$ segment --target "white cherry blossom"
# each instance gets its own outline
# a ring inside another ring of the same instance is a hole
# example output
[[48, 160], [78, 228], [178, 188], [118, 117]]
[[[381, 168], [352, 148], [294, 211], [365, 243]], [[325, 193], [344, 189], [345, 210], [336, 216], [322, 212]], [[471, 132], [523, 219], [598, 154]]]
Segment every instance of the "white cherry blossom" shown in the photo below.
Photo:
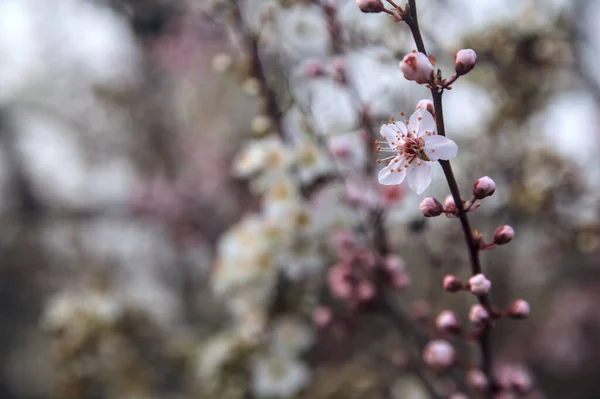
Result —
[[455, 142], [443, 136], [437, 135], [435, 122], [431, 114], [426, 109], [421, 108], [411, 115], [408, 121], [402, 122], [387, 123], [382, 126], [380, 132], [386, 141], [379, 143], [377, 151], [392, 153], [392, 155], [382, 160], [389, 163], [379, 172], [378, 179], [382, 185], [395, 185], [400, 184], [407, 178], [409, 187], [418, 194], [422, 194], [431, 182], [431, 163], [435, 161], [452, 159], [457, 155], [458, 147]]

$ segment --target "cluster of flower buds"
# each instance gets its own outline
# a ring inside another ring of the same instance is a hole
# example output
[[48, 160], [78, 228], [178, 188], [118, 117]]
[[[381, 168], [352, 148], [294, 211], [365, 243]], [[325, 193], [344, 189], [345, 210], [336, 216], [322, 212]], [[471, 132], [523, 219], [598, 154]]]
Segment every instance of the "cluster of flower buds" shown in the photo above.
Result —
[[[431, 197], [428, 197], [422, 200], [419, 207], [422, 213], [425, 217], [435, 217], [444, 214], [448, 217], [453, 217], [458, 216], [459, 210], [453, 197], [450, 195], [445, 198], [443, 205], [435, 198]], [[476, 209], [480, 206], [476, 201], [466, 202], [463, 201], [463, 212], [468, 212]]]
[[455, 75], [448, 79], [443, 79], [439, 70], [436, 76], [434, 65], [436, 60], [432, 57], [420, 52], [414, 51], [404, 56], [403, 60], [399, 64], [401, 70], [407, 80], [416, 82], [420, 84], [427, 84], [440, 90], [447, 89], [451, 89], [451, 84], [455, 82], [459, 77], [464, 75], [471, 71], [475, 66], [477, 58], [475, 51], [471, 49], [461, 49], [456, 53], [455, 60]]
[[346, 302], [350, 308], [354, 308], [360, 304], [371, 301], [376, 294], [376, 287], [375, 280], [377, 275], [382, 274], [391, 288], [401, 289], [407, 287], [411, 281], [404, 260], [396, 255], [390, 255], [380, 260], [369, 250], [359, 245], [358, 240], [352, 233], [339, 233], [335, 238], [338, 255], [338, 263], [329, 269], [328, 282], [329, 290], [333, 298]]
[[[454, 217], [459, 214], [459, 209], [455, 201], [453, 196], [450, 195], [445, 198], [443, 206], [437, 199], [429, 197], [424, 199], [420, 204], [420, 209], [425, 217], [433, 217], [441, 215], [442, 213], [449, 217]], [[473, 199], [467, 202], [463, 201], [462, 206], [462, 212], [468, 212], [473, 211], [479, 208], [480, 204], [478, 201], [494, 194], [496, 187], [495, 182], [486, 175], [475, 182], [473, 188]], [[429, 101], [427, 100], [423, 100], [416, 108], [425, 108], [429, 109], [430, 105], [423, 101]]]

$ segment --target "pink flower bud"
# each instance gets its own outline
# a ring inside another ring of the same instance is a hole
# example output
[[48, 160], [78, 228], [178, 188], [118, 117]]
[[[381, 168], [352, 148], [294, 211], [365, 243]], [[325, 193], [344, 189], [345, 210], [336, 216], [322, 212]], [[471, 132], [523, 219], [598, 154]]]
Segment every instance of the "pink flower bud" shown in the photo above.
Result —
[[454, 349], [450, 343], [444, 340], [433, 340], [428, 343], [425, 347], [423, 357], [426, 363], [430, 366], [434, 368], [444, 368], [452, 365], [454, 361], [455, 357], [455, 353]]
[[446, 291], [451, 292], [457, 292], [463, 289], [464, 285], [460, 279], [453, 275], [446, 275], [444, 278], [443, 283], [443, 287]]
[[481, 391], [485, 391], [488, 387], [489, 383], [488, 379], [481, 369], [472, 369], [467, 372], [466, 379], [468, 384], [475, 389]]
[[401, 289], [405, 288], [410, 285], [411, 279], [406, 270], [406, 266], [403, 259], [396, 255], [390, 255], [385, 258], [384, 263], [385, 270], [388, 272], [389, 280], [392, 287], [396, 288]]
[[320, 61], [316, 60], [311, 60], [307, 61], [304, 67], [304, 72], [306, 77], [311, 78], [322, 76], [325, 74], [325, 69], [323, 65]]
[[400, 68], [407, 80], [415, 81], [421, 84], [428, 83], [432, 79], [434, 72], [434, 68], [426, 54], [418, 52], [412, 52], [407, 54], [400, 63]]
[[518, 393], [522, 395], [530, 392], [533, 388], [533, 382], [530, 373], [522, 367], [518, 367], [512, 370], [511, 377], [511, 384], [513, 389]]
[[420, 205], [420, 209], [425, 217], [434, 217], [438, 216], [442, 214], [444, 209], [441, 203], [437, 199], [430, 197], [426, 197], [428, 198], [423, 199]]
[[313, 321], [316, 325], [320, 327], [324, 327], [328, 325], [331, 321], [332, 317], [332, 313], [330, 309], [330, 308], [323, 306], [319, 306], [314, 310], [313, 315]]
[[514, 230], [511, 226], [507, 225], [503, 225], [498, 228], [495, 232], [494, 237], [494, 243], [498, 245], [503, 245], [509, 243], [514, 238], [514, 234], [515, 234]]
[[364, 281], [359, 284], [358, 289], [358, 293], [359, 299], [363, 301], [367, 301], [373, 298], [375, 294], [375, 287], [372, 283], [367, 281]]
[[457, 213], [458, 209], [455, 202], [453, 197], [450, 195], [446, 197], [446, 199], [444, 201], [444, 207], [445, 211], [452, 213]]
[[530, 313], [530, 307], [529, 303], [522, 299], [517, 299], [510, 307], [508, 311], [509, 317], [516, 319], [523, 319], [528, 317]]
[[333, 242], [336, 248], [339, 253], [345, 255], [348, 253], [352, 252], [356, 249], [358, 238], [355, 233], [346, 230], [342, 230], [335, 233], [333, 237]]
[[396, 255], [389, 255], [385, 258], [384, 263], [385, 269], [391, 272], [400, 271], [404, 271], [406, 270], [406, 266], [405, 262], [400, 256]]
[[469, 319], [475, 324], [482, 324], [489, 320], [490, 316], [487, 310], [480, 304], [476, 304], [471, 307], [469, 314]]
[[477, 57], [475, 51], [471, 49], [462, 49], [457, 52], [455, 58], [455, 70], [457, 75], [463, 75], [467, 73], [473, 69], [476, 63]]
[[411, 308], [411, 313], [414, 318], [419, 321], [426, 321], [429, 319], [431, 312], [431, 307], [427, 301], [423, 300], [419, 300], [412, 303]]
[[481, 273], [473, 276], [469, 279], [469, 288], [472, 293], [479, 296], [488, 294], [491, 288], [491, 282]]
[[331, 268], [328, 273], [328, 282], [331, 293], [333, 297], [340, 299], [345, 299], [349, 298], [352, 292], [352, 286], [349, 280], [351, 275], [350, 269], [344, 264], [340, 264]]
[[443, 310], [437, 317], [435, 321], [437, 327], [439, 331], [458, 333], [461, 329], [455, 313], [449, 310]]
[[516, 364], [511, 365], [506, 364], [497, 370], [497, 379], [501, 387], [507, 390], [513, 390], [519, 394], [522, 395], [529, 393], [533, 388], [533, 382], [530, 373], [523, 366]]
[[402, 272], [396, 272], [391, 274], [390, 282], [392, 286], [393, 287], [399, 289], [403, 289], [407, 287], [411, 284], [411, 278], [409, 274], [404, 271], [400, 271]]
[[494, 194], [496, 187], [495, 183], [492, 179], [486, 176], [480, 178], [474, 183], [473, 190], [473, 194], [476, 199], [481, 199], [485, 198]]
[[435, 112], [434, 105], [432, 101], [427, 99], [424, 99], [419, 101], [416, 107], [417, 110], [423, 108], [424, 108], [428, 111], [435, 117]]
[[361, 11], [365, 13], [379, 13], [384, 11], [385, 9], [382, 1], [380, 0], [356, 0], [356, 3]]

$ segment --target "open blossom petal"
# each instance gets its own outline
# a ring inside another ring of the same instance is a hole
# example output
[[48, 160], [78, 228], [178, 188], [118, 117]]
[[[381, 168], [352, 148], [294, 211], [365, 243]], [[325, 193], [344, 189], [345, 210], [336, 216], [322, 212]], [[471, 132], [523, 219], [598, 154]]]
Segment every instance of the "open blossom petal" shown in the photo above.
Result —
[[435, 131], [436, 127], [434, 119], [432, 115], [425, 108], [420, 108], [412, 114], [409, 120], [409, 126], [411, 133], [419, 137], [425, 136], [428, 131], [432, 135]]
[[423, 193], [430, 184], [432, 180], [431, 175], [431, 163], [422, 161], [415, 161], [411, 166], [408, 172], [408, 183], [410, 188], [418, 194]]
[[402, 135], [405, 135], [409, 132], [405, 124], [400, 122], [396, 122], [394, 123], [388, 123], [384, 124], [381, 128], [380, 133], [391, 146], [401, 145], [403, 141], [401, 138]]
[[[406, 177], [407, 171], [405, 167], [400, 168], [399, 166], [404, 164], [404, 159], [397, 156], [390, 162], [387, 166], [380, 170], [378, 177], [379, 183], [386, 185], [397, 185], [402, 183]], [[398, 162], [395, 161], [398, 160]]]
[[440, 159], [445, 160], [449, 160], [455, 157], [458, 151], [458, 147], [455, 142], [443, 136], [437, 135], [431, 135], [433, 136], [426, 137], [425, 140], [424, 152], [431, 161], [436, 161]]

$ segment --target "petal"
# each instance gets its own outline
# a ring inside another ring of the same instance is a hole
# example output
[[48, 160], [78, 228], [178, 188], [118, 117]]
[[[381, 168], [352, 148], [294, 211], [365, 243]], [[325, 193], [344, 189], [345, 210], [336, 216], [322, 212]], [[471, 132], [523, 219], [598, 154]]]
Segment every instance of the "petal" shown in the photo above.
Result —
[[400, 145], [403, 141], [400, 135], [407, 133], [407, 129], [405, 125], [401, 123], [397, 122], [393, 124], [388, 123], [384, 124], [381, 128], [380, 133], [391, 146], [395, 146]]
[[409, 125], [410, 131], [418, 137], [421, 137], [427, 133], [425, 132], [434, 133], [436, 128], [435, 121], [432, 115], [426, 109], [420, 108], [412, 114], [409, 120]]
[[400, 135], [407, 135], [408, 133], [408, 128], [405, 122], [403, 121], [396, 121], [394, 124], [396, 129], [398, 129]]
[[[383, 185], [396, 185], [401, 184], [404, 180], [406, 176], [407, 171], [404, 167], [399, 171], [399, 165], [403, 165], [404, 159], [397, 156], [387, 166], [380, 170], [378, 177], [379, 183]], [[395, 170], [392, 172], [391, 170]], [[398, 160], [398, 162], [395, 161]]]
[[431, 181], [431, 162], [417, 160], [409, 167], [408, 176], [408, 182], [409, 186], [412, 190], [418, 194], [420, 194], [424, 192], [426, 188], [430, 185]]
[[457, 154], [458, 150], [458, 147], [456, 143], [446, 137], [438, 135], [434, 135], [430, 136], [425, 136], [424, 138], [425, 140], [424, 151], [431, 161], [436, 161], [440, 159], [447, 160], [454, 158]]

